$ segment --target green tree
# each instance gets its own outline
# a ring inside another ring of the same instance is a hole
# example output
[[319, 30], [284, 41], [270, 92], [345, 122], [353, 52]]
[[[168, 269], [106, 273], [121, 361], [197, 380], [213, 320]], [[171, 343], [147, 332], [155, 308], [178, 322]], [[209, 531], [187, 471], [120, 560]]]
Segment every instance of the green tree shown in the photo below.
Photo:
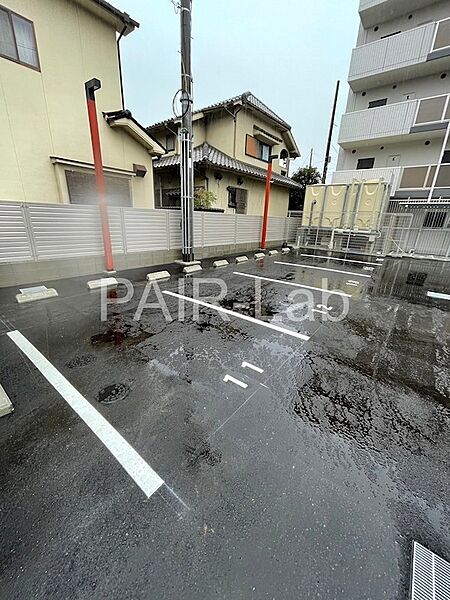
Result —
[[307, 186], [317, 184], [321, 182], [321, 174], [316, 167], [300, 167], [291, 177], [294, 181], [300, 184], [301, 188], [292, 190], [291, 189], [289, 201], [289, 210], [302, 210], [303, 208], [306, 191]]
[[207, 209], [211, 208], [213, 204], [218, 200], [215, 194], [202, 188], [195, 192], [194, 199], [194, 209]]

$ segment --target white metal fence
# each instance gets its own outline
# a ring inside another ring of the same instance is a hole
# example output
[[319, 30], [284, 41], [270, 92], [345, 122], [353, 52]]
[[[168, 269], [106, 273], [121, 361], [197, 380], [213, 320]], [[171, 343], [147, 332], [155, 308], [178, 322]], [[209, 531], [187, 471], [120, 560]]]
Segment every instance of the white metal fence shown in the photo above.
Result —
[[353, 228], [300, 226], [297, 235], [297, 245], [302, 248], [326, 250], [349, 253], [369, 254], [384, 256], [391, 253], [396, 254], [402, 254], [423, 255], [439, 257], [450, 257], [450, 208], [446, 206], [432, 205], [424, 208], [399, 205], [395, 202], [391, 202], [390, 209], [396, 212], [388, 212], [381, 216], [379, 229], [370, 232]]
[[[103, 251], [99, 212], [96, 206], [71, 205], [29, 204], [13, 202], [0, 202], [0, 263], [8, 263], [102, 255]], [[181, 212], [177, 210], [121, 208], [108, 208], [113, 252], [118, 254], [181, 249]], [[262, 217], [258, 216], [201, 212], [194, 212], [194, 233], [195, 247], [201, 248], [214, 246], [259, 243], [261, 233]], [[298, 217], [269, 217], [267, 241], [294, 241], [301, 221]]]

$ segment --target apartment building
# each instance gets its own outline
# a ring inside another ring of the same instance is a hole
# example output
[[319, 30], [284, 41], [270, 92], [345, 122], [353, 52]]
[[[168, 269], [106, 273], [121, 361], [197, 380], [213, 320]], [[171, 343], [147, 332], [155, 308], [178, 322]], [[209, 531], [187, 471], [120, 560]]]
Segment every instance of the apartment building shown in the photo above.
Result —
[[96, 95], [99, 126], [102, 148], [108, 205], [154, 208], [153, 166], [152, 157], [163, 154], [164, 150], [124, 107], [120, 63], [120, 41], [140, 25], [129, 16], [102, 0], [0, 0], [0, 201], [60, 204], [97, 204], [97, 198], [84, 83], [93, 78], [100, 78], [102, 86]]
[[[292, 133], [290, 125], [250, 92], [240, 95], [195, 111], [193, 118], [195, 185], [196, 191], [205, 189], [213, 193], [216, 199], [213, 207], [227, 213], [262, 215], [264, 203], [265, 182], [270, 155], [280, 156], [286, 154], [287, 158], [276, 158], [273, 162], [273, 169], [270, 211], [270, 216], [287, 216], [290, 190], [300, 186], [288, 177], [290, 160], [299, 157], [300, 153]], [[161, 208], [176, 208], [180, 206], [180, 193], [179, 170], [180, 158], [178, 137], [180, 125], [180, 119], [171, 119], [148, 127], [148, 131], [167, 151], [166, 155], [154, 160], [155, 182], [155, 204]]]
[[[350, 88], [346, 112], [343, 116], [339, 136], [340, 150], [337, 169], [333, 176], [333, 183], [350, 183], [355, 180], [370, 180], [382, 179], [391, 184], [391, 201], [397, 201], [396, 207], [409, 205], [408, 213], [430, 201], [448, 203], [450, 196], [450, 142], [449, 137], [450, 103], [450, 0], [360, 0], [359, 12], [361, 21], [357, 43], [352, 54], [348, 81]], [[415, 224], [440, 228], [449, 226], [450, 215], [447, 209], [435, 219], [425, 211]]]

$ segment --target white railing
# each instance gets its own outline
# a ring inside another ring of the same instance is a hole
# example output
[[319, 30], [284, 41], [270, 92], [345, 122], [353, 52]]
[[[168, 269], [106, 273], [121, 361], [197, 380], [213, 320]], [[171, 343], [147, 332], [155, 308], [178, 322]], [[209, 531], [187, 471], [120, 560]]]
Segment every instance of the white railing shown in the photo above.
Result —
[[349, 82], [359, 79], [379, 74], [383, 72], [405, 67], [426, 61], [428, 56], [432, 50], [438, 25], [437, 21], [389, 37], [359, 46], [353, 49], [349, 75]]
[[345, 113], [342, 118], [338, 143], [343, 144], [359, 141], [395, 136], [408, 135], [415, 125], [425, 125], [447, 121], [450, 117], [450, 94], [440, 95], [390, 104], [382, 106]]
[[344, 114], [342, 119], [339, 136], [338, 143], [342, 144], [354, 141], [409, 134], [414, 122], [417, 111], [418, 100], [412, 100], [388, 105], [376, 108], [367, 109]]
[[354, 180], [361, 181], [375, 181], [381, 179], [385, 182], [391, 185], [392, 192], [396, 190], [400, 180], [402, 167], [387, 167], [385, 168], [380, 168], [357, 170], [336, 171], [333, 175], [332, 184], [351, 184]]
[[[0, 202], [0, 263], [8, 263], [103, 255], [103, 250], [100, 221], [98, 208], [94, 206], [5, 202]], [[108, 208], [113, 254], [125, 254], [154, 251], [181, 249], [181, 212], [176, 210], [120, 208]], [[194, 233], [195, 247], [199, 248], [215, 246], [258, 243], [260, 239], [262, 220], [261, 216], [200, 212], [194, 212]], [[269, 217], [267, 240], [271, 242], [294, 241], [297, 228], [302, 220], [294, 217]]]

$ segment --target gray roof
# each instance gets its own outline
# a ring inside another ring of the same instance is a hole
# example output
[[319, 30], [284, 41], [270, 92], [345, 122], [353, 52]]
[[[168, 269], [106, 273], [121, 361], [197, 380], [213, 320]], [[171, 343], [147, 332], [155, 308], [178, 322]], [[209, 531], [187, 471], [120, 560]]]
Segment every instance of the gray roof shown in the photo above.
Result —
[[[208, 166], [238, 173], [259, 179], [265, 180], [267, 171], [265, 169], [251, 165], [233, 158], [217, 149], [207, 143], [194, 148], [193, 155], [194, 164]], [[164, 156], [154, 161], [153, 165], [156, 170], [177, 166], [180, 164], [180, 156], [176, 154]], [[272, 177], [273, 184], [299, 189], [300, 185], [288, 177], [273, 172]]]
[[[236, 104], [237, 103], [247, 104], [255, 108], [267, 116], [287, 130], [291, 129], [290, 125], [280, 117], [251, 92], [247, 91], [242, 94], [233, 97], [210, 105], [201, 109], [195, 110], [193, 114], [214, 110]], [[174, 122], [178, 119], [173, 117], [170, 119], [156, 123], [148, 127], [148, 129], [158, 128], [168, 123]]]

